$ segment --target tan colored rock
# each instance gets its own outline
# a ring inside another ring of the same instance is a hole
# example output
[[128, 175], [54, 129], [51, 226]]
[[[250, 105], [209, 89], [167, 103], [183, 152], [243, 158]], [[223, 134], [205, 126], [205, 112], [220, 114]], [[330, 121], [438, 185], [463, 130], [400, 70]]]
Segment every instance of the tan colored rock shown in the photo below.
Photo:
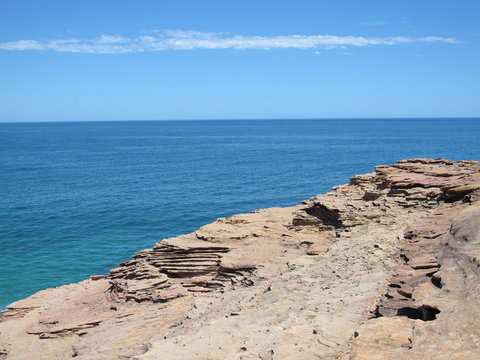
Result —
[[332, 192], [316, 196], [295, 207], [266, 209], [219, 219], [190, 234], [163, 240], [150, 249], [142, 250], [105, 276], [93, 276], [90, 280], [43, 291], [10, 305], [0, 323], [0, 359], [179, 359], [397, 359], [478, 358], [480, 340], [479, 333], [478, 271], [480, 255], [478, 233], [479, 215], [475, 184], [480, 184], [480, 163], [473, 161], [455, 162], [443, 159], [408, 159], [389, 166], [378, 166], [374, 173], [352, 177], [349, 184], [335, 187]]
[[395, 359], [404, 358], [406, 350], [411, 348], [414, 326], [415, 328], [415, 321], [405, 317], [393, 317], [391, 318], [379, 318], [369, 321], [358, 329], [352, 342], [353, 350], [350, 357], [353, 360], [370, 360]]
[[457, 186], [450, 188], [446, 189], [446, 192], [445, 190], [447, 200], [457, 200], [461, 199], [471, 192], [474, 192], [480, 190], [480, 184], [468, 184], [466, 185]]

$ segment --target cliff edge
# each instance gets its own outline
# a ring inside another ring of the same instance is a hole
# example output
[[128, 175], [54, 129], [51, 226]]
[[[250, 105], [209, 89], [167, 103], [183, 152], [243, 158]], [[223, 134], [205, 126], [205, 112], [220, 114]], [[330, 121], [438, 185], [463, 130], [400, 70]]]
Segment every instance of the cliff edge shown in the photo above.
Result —
[[387, 166], [377, 166], [373, 173], [351, 177], [349, 184], [335, 187], [331, 192], [314, 197], [294, 207], [264, 209], [219, 219], [190, 234], [163, 240], [151, 248], [139, 252], [105, 276], [94, 276], [82, 282], [45, 290], [10, 305], [0, 321], [0, 359], [313, 359], [478, 359], [480, 355], [480, 281], [480, 162], [437, 159], [409, 159]]

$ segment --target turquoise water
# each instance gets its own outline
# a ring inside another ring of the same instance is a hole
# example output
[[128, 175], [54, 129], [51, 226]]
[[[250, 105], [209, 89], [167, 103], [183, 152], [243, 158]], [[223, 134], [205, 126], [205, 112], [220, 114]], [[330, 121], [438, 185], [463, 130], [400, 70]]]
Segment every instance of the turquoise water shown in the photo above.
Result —
[[392, 163], [399, 159], [414, 157], [442, 157], [454, 159], [480, 159], [480, 119], [333, 120], [117, 122], [0, 124], [0, 307], [45, 288], [82, 280], [93, 274], [102, 274], [140, 249], [149, 247], [160, 239], [190, 232], [216, 218], [267, 207], [291, 205], [347, 181], [354, 174], [370, 172], [375, 165]]

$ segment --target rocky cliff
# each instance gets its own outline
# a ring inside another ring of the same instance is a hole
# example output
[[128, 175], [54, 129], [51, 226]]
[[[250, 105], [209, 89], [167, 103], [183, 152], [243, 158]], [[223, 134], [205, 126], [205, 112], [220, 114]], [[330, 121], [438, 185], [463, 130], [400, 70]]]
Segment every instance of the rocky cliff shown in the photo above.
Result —
[[335, 187], [332, 192], [314, 197], [294, 207], [265, 209], [220, 219], [190, 234], [163, 240], [150, 249], [143, 250], [105, 276], [95, 276], [83, 282], [45, 290], [10, 305], [0, 323], [0, 359], [395, 359], [480, 359], [480, 281], [480, 162], [437, 159], [410, 159], [388, 166], [377, 166], [374, 173], [352, 177], [349, 184]]

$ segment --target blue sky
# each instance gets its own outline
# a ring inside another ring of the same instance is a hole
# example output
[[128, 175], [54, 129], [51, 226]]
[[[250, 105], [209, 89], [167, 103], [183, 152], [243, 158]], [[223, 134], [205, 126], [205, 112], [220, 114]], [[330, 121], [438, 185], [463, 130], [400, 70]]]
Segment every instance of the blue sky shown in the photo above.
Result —
[[480, 0], [330, 1], [266, 1], [234, 0], [212, 1], [146, 1], [142, 0], [88, 1], [0, 0], [0, 121], [49, 121], [284, 118], [431, 117], [480, 117]]

